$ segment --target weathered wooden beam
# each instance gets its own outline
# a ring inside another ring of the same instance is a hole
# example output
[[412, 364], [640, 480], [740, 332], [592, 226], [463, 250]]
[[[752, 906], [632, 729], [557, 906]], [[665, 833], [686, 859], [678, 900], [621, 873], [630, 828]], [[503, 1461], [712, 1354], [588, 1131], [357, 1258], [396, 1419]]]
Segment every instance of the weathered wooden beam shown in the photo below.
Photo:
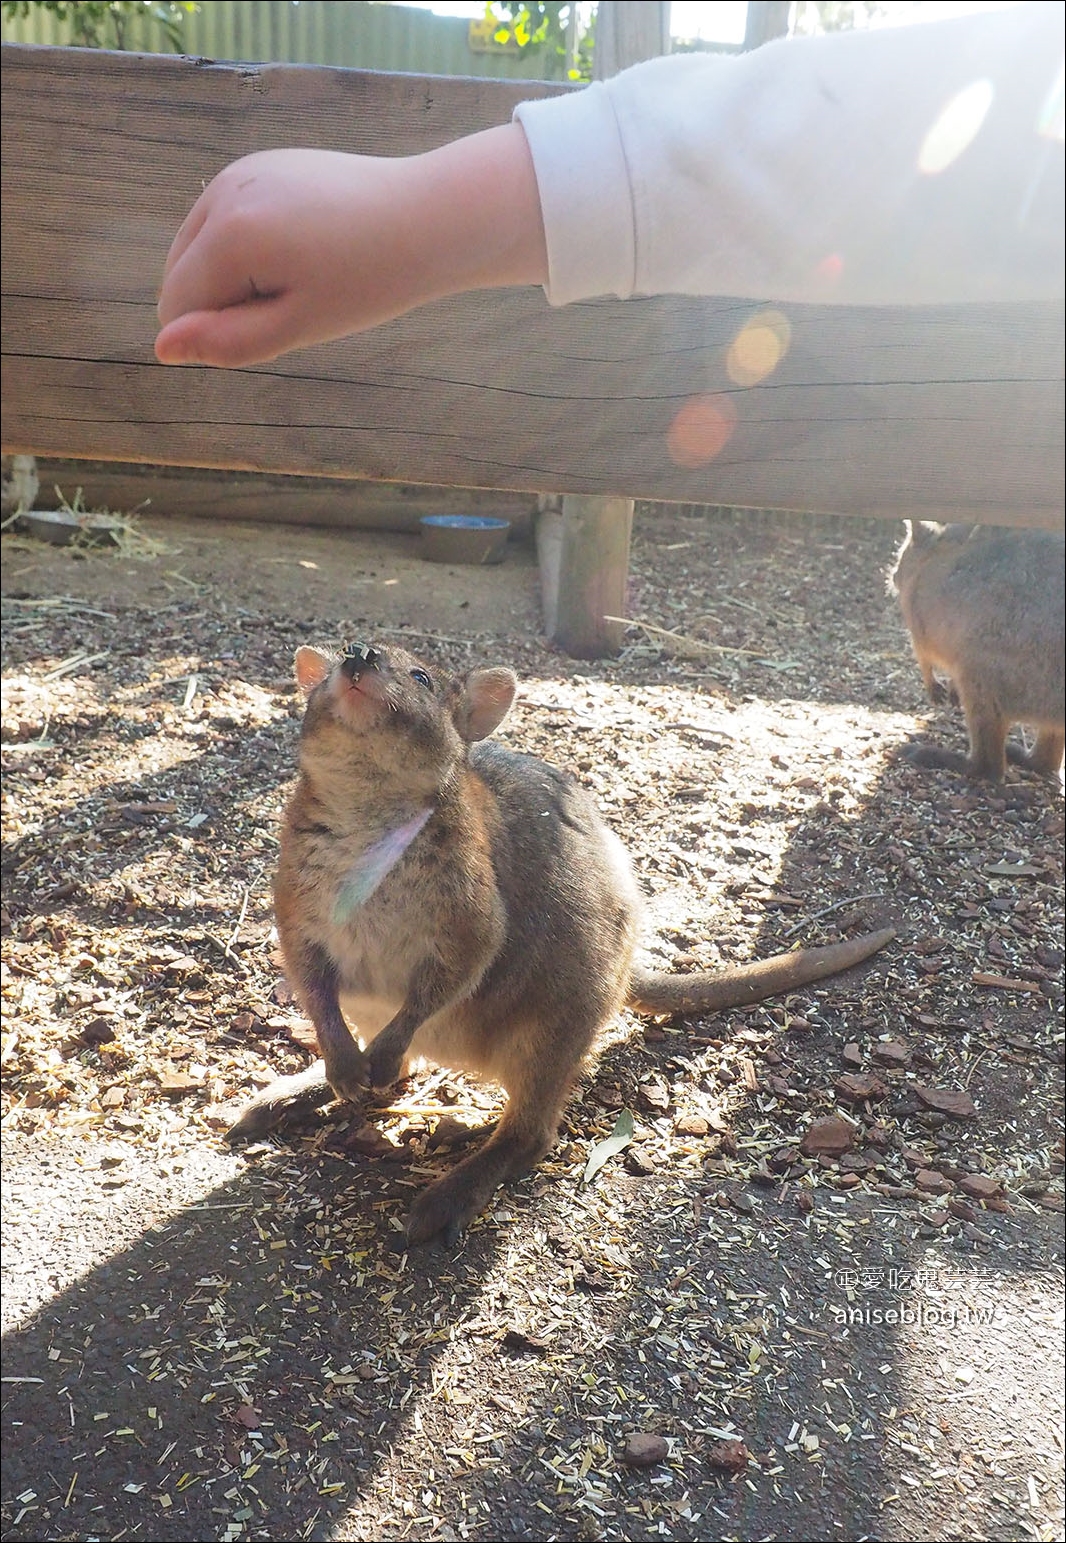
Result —
[[325, 478], [162, 467], [125, 463], [47, 459], [37, 462], [40, 486], [37, 508], [53, 507], [56, 487], [69, 499], [81, 487], [86, 507], [130, 511], [143, 506], [150, 514], [348, 529], [418, 532], [422, 516], [443, 513], [495, 516], [510, 519], [514, 533], [529, 533], [536, 501], [531, 494]]
[[391, 154], [414, 151], [508, 118], [515, 101], [551, 86], [386, 75], [298, 66], [228, 66], [193, 60], [7, 45], [3, 47], [3, 446], [30, 454], [586, 494], [859, 514], [926, 515], [1061, 527], [1063, 500], [1062, 305], [863, 309], [785, 307], [778, 367], [752, 385], [736, 369], [736, 337], [768, 308], [755, 301], [668, 299], [594, 302], [553, 311], [534, 289], [481, 293], [426, 307], [361, 337], [294, 354], [269, 367], [233, 372], [162, 368], [152, 358], [155, 294], [169, 240], [206, 179], [237, 154], [271, 145], [300, 144]]

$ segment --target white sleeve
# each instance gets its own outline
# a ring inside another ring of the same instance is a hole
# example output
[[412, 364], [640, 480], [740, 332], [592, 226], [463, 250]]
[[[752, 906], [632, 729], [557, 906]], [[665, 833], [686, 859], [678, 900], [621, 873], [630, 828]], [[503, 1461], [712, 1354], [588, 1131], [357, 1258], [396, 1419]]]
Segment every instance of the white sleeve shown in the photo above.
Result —
[[1041, 2], [950, 21], [778, 41], [744, 55], [687, 54], [652, 60], [573, 94], [520, 104], [515, 112], [530, 145], [540, 196], [549, 260], [548, 300], [557, 305], [597, 295], [680, 293], [813, 303], [905, 304], [1056, 299], [1064, 294], [1063, 5]]

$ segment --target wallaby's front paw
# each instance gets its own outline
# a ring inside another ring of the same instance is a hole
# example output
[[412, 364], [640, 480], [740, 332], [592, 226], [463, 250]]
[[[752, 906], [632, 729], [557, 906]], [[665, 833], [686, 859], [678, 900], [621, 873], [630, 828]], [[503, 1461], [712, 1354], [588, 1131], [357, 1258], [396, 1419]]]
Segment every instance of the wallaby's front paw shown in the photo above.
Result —
[[370, 1087], [376, 1092], [388, 1091], [400, 1079], [406, 1058], [404, 1054], [376, 1040], [370, 1047], [366, 1055], [367, 1073]]
[[932, 684], [928, 687], [927, 694], [929, 701], [935, 706], [947, 706], [953, 708], [959, 708], [960, 702], [957, 689], [953, 681], [949, 680], [945, 682], [934, 677]]
[[326, 1074], [331, 1088], [337, 1098], [356, 1103], [363, 1101], [372, 1083], [369, 1057], [353, 1045], [351, 1050], [327, 1060], [325, 1064]]

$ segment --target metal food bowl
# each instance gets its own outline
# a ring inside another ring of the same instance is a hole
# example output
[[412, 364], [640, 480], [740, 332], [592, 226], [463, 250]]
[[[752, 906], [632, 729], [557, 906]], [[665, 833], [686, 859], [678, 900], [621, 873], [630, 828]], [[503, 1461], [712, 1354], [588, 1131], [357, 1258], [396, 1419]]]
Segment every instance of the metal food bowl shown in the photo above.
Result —
[[122, 526], [120, 521], [104, 514], [76, 514], [67, 509], [53, 510], [34, 510], [25, 511], [20, 518], [22, 526], [33, 536], [50, 544], [67, 545], [76, 541], [80, 544], [98, 546], [117, 545], [120, 539]]
[[493, 517], [453, 515], [431, 515], [420, 519], [423, 554], [429, 561], [478, 565], [500, 563], [504, 558], [510, 526], [510, 520]]

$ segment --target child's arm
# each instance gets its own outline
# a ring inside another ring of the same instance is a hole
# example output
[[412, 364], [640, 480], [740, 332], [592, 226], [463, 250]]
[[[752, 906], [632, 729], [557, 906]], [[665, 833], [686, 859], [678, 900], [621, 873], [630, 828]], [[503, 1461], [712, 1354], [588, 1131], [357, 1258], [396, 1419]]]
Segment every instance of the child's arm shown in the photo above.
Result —
[[520, 104], [515, 113], [526, 133], [539, 186], [549, 265], [548, 299], [559, 305], [597, 295], [690, 294], [790, 303], [904, 305], [1048, 301], [1064, 294], [1063, 4], [1038, 3], [953, 19], [783, 39], [738, 56], [694, 53], [651, 60], [577, 93]]
[[162, 287], [157, 355], [164, 363], [252, 364], [301, 346], [369, 328], [429, 300], [469, 289], [541, 283], [554, 305], [604, 294], [682, 293], [795, 303], [901, 305], [1050, 300], [1063, 295], [1063, 6], [1043, 3], [950, 21], [777, 42], [740, 57], [700, 54], [652, 60], [583, 91], [520, 105], [515, 121], [415, 157], [387, 159], [306, 150], [266, 151], [226, 167], [202, 195], [175, 240]]
[[206, 189], [179, 230], [166, 264], [158, 311], [162, 329], [155, 343], [160, 362], [242, 366], [272, 359], [286, 351], [369, 328], [437, 297], [478, 288], [547, 282], [547, 266], [537, 187], [523, 130], [515, 123], [478, 133], [422, 155], [391, 159], [303, 149], [273, 150], [250, 155], [226, 167]]

